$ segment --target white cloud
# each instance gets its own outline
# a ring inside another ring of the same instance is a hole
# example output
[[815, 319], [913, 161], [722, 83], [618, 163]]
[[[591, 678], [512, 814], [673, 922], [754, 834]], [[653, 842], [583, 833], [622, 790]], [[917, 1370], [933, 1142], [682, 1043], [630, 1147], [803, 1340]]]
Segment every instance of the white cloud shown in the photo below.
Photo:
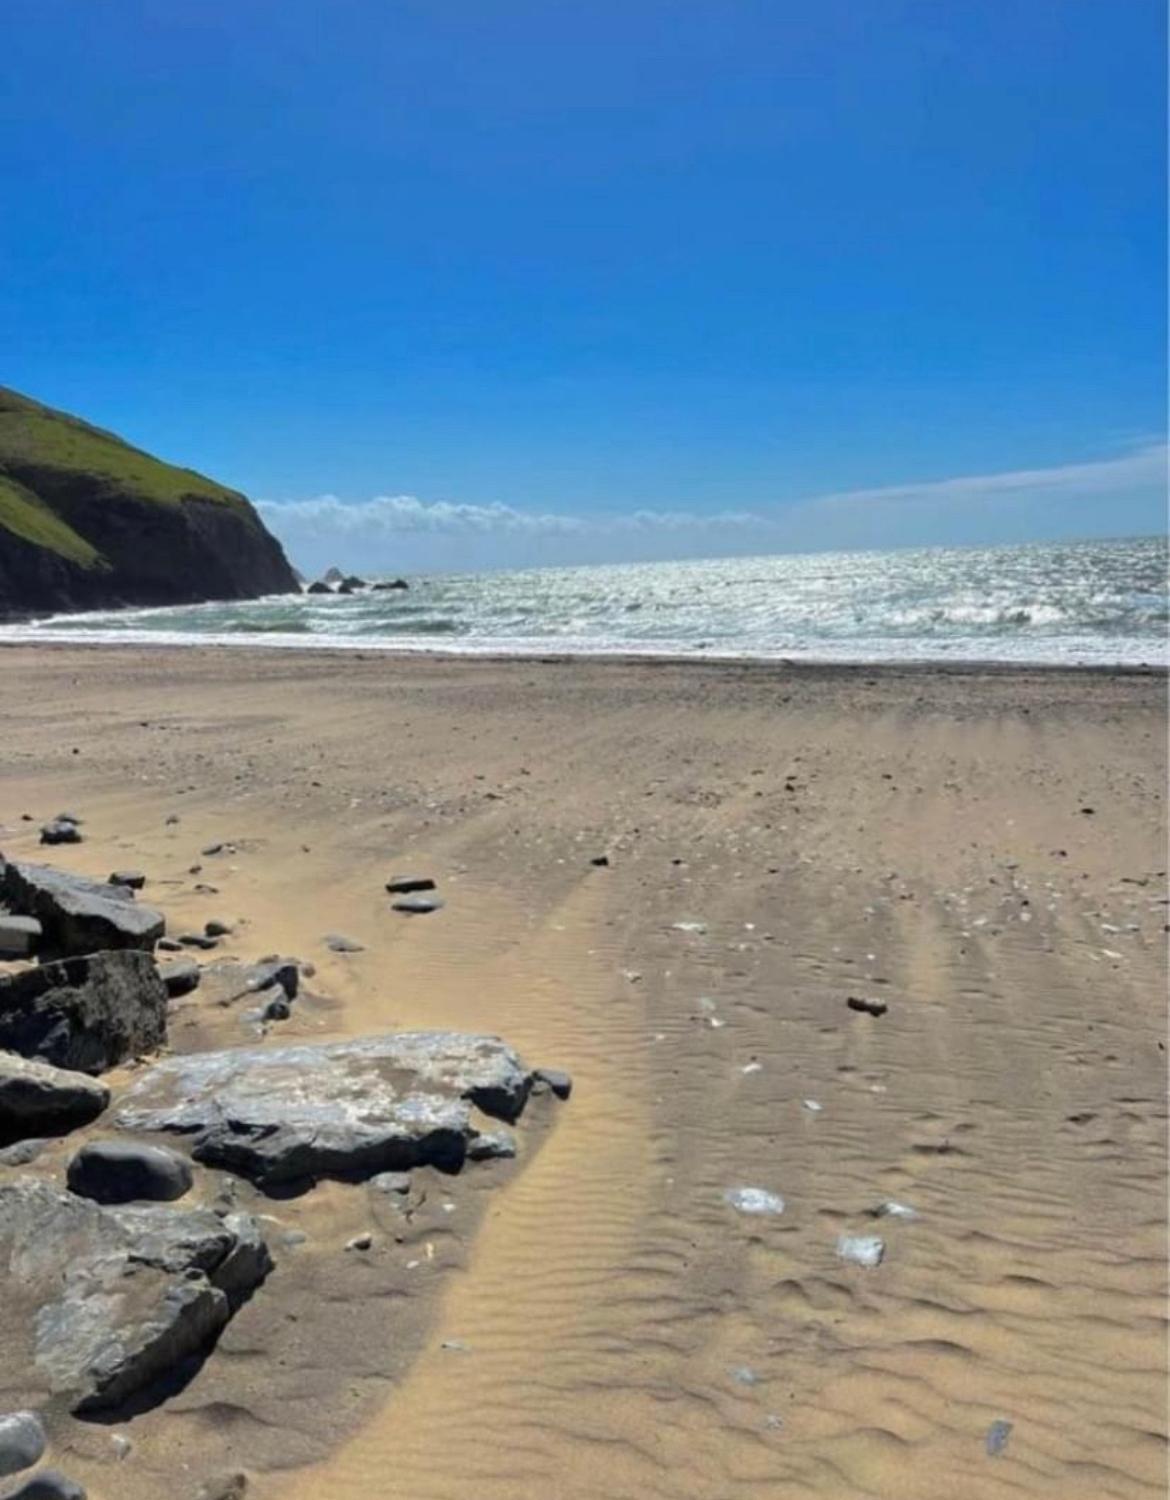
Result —
[[733, 509], [707, 513], [678, 509], [577, 513], [523, 510], [501, 503], [484, 505], [386, 495], [350, 504], [330, 495], [305, 500], [258, 502], [263, 517], [303, 568], [320, 569], [332, 562], [358, 569], [450, 568], [705, 555], [756, 550], [798, 550], [1003, 540], [1158, 528], [1167, 470], [1166, 443], [1147, 442], [1115, 457], [1048, 468], [1006, 471], [829, 493], [759, 510]]

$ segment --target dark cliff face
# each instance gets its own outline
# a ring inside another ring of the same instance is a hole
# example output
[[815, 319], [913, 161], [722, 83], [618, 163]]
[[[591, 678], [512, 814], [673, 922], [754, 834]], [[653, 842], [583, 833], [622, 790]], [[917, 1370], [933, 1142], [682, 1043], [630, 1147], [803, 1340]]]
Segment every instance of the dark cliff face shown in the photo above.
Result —
[[[0, 390], [0, 616], [124, 606], [148, 606], [246, 598], [298, 590], [297, 580], [282, 550], [245, 498], [196, 474], [160, 463], [104, 432]], [[9, 510], [4, 509], [4, 485], [8, 486]]]

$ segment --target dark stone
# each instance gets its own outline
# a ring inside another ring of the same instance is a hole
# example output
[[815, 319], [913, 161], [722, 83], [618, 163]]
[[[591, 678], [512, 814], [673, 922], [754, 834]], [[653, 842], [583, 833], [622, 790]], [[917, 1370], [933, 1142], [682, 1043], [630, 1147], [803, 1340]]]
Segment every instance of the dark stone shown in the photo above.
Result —
[[888, 1003], [877, 999], [862, 997], [848, 996], [847, 1001], [848, 1008], [856, 1012], [865, 1013], [878, 1018], [888, 1012]]
[[192, 1187], [193, 1175], [189, 1162], [174, 1152], [160, 1147], [121, 1141], [88, 1142], [71, 1158], [67, 1173], [67, 1185], [72, 1192], [101, 1204], [114, 1204], [142, 1201], [169, 1202], [183, 1196]]
[[201, 968], [194, 960], [184, 959], [158, 967], [159, 975], [165, 987], [169, 998], [174, 999], [190, 993], [199, 986], [201, 978]]
[[425, 914], [437, 911], [444, 906], [443, 900], [436, 896], [420, 894], [400, 896], [391, 903], [393, 910], [405, 914]]
[[572, 1080], [570, 1075], [563, 1070], [541, 1068], [534, 1070], [533, 1081], [545, 1085], [558, 1099], [567, 1100], [570, 1096], [572, 1089]]
[[436, 883], [432, 877], [403, 875], [391, 877], [386, 883], [386, 890], [392, 894], [406, 894], [434, 890]]
[[216, 949], [219, 945], [219, 938], [203, 933], [185, 933], [179, 935], [179, 943], [184, 947], [193, 948], [204, 951], [210, 951]]
[[163, 937], [158, 940], [156, 947], [158, 951], [174, 953], [182, 951], [182, 944], [176, 939], [169, 937]]
[[195, 1160], [245, 1175], [264, 1187], [322, 1176], [364, 1176], [429, 1164], [457, 1169], [478, 1132], [470, 1112], [473, 1105], [498, 1119], [513, 1121], [522, 1111], [534, 1078], [513, 1051], [495, 1037], [426, 1032], [398, 1034], [339, 1043], [244, 1049], [167, 1058], [138, 1077], [125, 1092], [115, 1118], [120, 1127], [136, 1132], [161, 1131], [190, 1137]]
[[18, 1411], [0, 1415], [0, 1476], [7, 1476], [33, 1466], [43, 1457], [47, 1444], [45, 1432], [39, 1417], [31, 1411]]
[[306, 592], [311, 595], [330, 595], [334, 592], [330, 586], [322, 581], [318, 580], [309, 585]]
[[396, 590], [400, 591], [409, 589], [409, 583], [400, 577], [391, 581], [380, 581], [376, 582], [371, 586], [377, 591], [389, 591]]
[[218, 938], [231, 935], [234, 929], [230, 924], [217, 919], [211, 919], [204, 924], [204, 932], [208, 938]]
[[84, 1487], [55, 1468], [47, 1468], [26, 1480], [15, 1490], [10, 1492], [4, 1500], [86, 1500], [87, 1493]]
[[467, 1145], [467, 1156], [469, 1160], [476, 1161], [495, 1159], [510, 1159], [516, 1157], [517, 1151], [515, 1139], [511, 1133], [504, 1129], [478, 1133]]
[[130, 949], [63, 960], [0, 977], [0, 1048], [86, 1073], [99, 1073], [132, 1056], [157, 1050], [166, 1040], [166, 992], [151, 955]]
[[232, 1473], [216, 1476], [204, 1482], [197, 1493], [196, 1500], [245, 1500], [249, 1487], [248, 1477], [243, 1471], [237, 1471]]
[[45, 949], [57, 955], [66, 956], [126, 948], [150, 950], [165, 931], [165, 921], [158, 911], [136, 902], [132, 891], [122, 886], [103, 883], [41, 865], [0, 861], [0, 897], [17, 913], [34, 916], [43, 924]]
[[595, 856], [591, 858], [590, 862], [592, 866], [600, 868], [609, 866], [610, 862], [608, 856], [604, 855]]
[[108, 1106], [110, 1090], [86, 1074], [68, 1070], [6, 1052], [0, 1054], [0, 1145], [7, 1145], [31, 1137], [39, 1138], [59, 1136], [92, 1121]]
[[147, 881], [144, 872], [134, 870], [113, 871], [108, 878], [108, 884], [119, 886], [136, 891], [142, 889]]
[[78, 826], [72, 822], [55, 819], [43, 825], [40, 831], [40, 842], [45, 845], [76, 844], [83, 841], [83, 836]]
[[368, 586], [365, 580], [356, 575], [348, 575], [342, 581], [343, 585], [347, 586], [352, 591], [366, 588]]
[[222, 1220], [207, 1210], [184, 1210], [153, 1204], [107, 1208], [29, 1176], [0, 1188], [0, 1262], [10, 1269], [0, 1310], [0, 1345], [4, 1350], [6, 1381], [23, 1388], [38, 1388], [65, 1399], [74, 1414], [87, 1415], [118, 1408], [133, 1396], [142, 1408], [167, 1393], [155, 1383], [174, 1375], [183, 1362], [208, 1350], [241, 1301], [266, 1275], [272, 1264], [255, 1220], [245, 1214], [230, 1214]]
[[265, 1003], [260, 1012], [260, 1021], [267, 1022], [285, 1020], [291, 1016], [291, 1005], [286, 993], [281, 986], [273, 986], [276, 991]]
[[296, 998], [299, 988], [299, 969], [296, 959], [273, 956], [252, 964], [233, 959], [223, 959], [201, 966], [201, 988], [210, 1004], [226, 1008], [246, 998], [272, 999], [278, 990], [291, 1001]]

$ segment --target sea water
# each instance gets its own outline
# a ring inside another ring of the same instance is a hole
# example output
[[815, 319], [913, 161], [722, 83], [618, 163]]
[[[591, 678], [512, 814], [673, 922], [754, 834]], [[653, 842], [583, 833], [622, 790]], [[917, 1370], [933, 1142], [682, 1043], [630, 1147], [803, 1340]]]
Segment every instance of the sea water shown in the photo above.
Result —
[[1164, 537], [981, 548], [940, 548], [554, 568], [416, 577], [407, 591], [367, 591], [348, 596], [287, 595], [247, 602], [65, 615], [0, 627], [0, 639], [343, 648], [502, 655], [606, 654], [871, 662], [972, 661], [1098, 665], [1167, 664], [1167, 546]]

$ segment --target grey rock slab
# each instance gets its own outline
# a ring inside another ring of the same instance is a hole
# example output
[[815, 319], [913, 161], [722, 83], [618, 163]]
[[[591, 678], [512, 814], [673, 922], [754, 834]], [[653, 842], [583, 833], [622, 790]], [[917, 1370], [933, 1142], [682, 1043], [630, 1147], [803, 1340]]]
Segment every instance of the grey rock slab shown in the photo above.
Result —
[[35, 1161], [49, 1143], [45, 1139], [31, 1138], [0, 1149], [0, 1165], [11, 1167], [23, 1166]]
[[59, 1068], [47, 1063], [3, 1051], [0, 1055], [0, 1144], [7, 1144], [29, 1137], [42, 1138], [62, 1135], [95, 1119], [109, 1105], [109, 1089], [85, 1073]]
[[194, 1159], [244, 1175], [263, 1187], [325, 1176], [363, 1176], [428, 1164], [457, 1169], [478, 1132], [470, 1114], [473, 1105], [495, 1118], [514, 1121], [523, 1110], [534, 1079], [514, 1051], [496, 1037], [419, 1031], [334, 1043], [245, 1049], [168, 1058], [141, 1075], [124, 1094], [114, 1120], [125, 1130], [170, 1133], [190, 1137]]
[[138, 903], [129, 887], [98, 882], [44, 865], [0, 861], [0, 897], [18, 914], [34, 916], [43, 924], [45, 948], [58, 955], [67, 956], [127, 948], [150, 950], [165, 931], [164, 917], [155, 909]]
[[247, 998], [271, 998], [270, 992], [279, 988], [290, 1001], [296, 998], [299, 988], [299, 968], [296, 959], [269, 956], [254, 964], [235, 959], [222, 959], [203, 965], [200, 969], [202, 992], [210, 1004], [227, 1007]]
[[47, 1468], [26, 1480], [15, 1490], [8, 1493], [3, 1500], [87, 1500], [87, 1492], [83, 1486], [55, 1468]]
[[0, 1415], [0, 1476], [9, 1475], [33, 1466], [43, 1457], [47, 1444], [45, 1432], [39, 1417], [31, 1411], [18, 1411]]
[[157, 1050], [166, 1039], [167, 992], [150, 955], [132, 949], [66, 959], [0, 977], [0, 1048], [87, 1073], [99, 1073], [132, 1056]]
[[179, 935], [178, 941], [183, 947], [192, 948], [203, 951], [210, 951], [219, 947], [219, 937], [203, 933], [184, 933]]
[[399, 895], [434, 890], [436, 884], [433, 878], [427, 876], [411, 875], [397, 875], [391, 877], [386, 883], [386, 889], [389, 893]]
[[141, 1201], [171, 1202], [190, 1191], [194, 1179], [190, 1163], [177, 1153], [162, 1147], [117, 1140], [90, 1142], [81, 1147], [70, 1160], [67, 1171], [67, 1185], [72, 1192], [101, 1204], [113, 1204]]
[[37, 918], [0, 912], [0, 958], [24, 957], [35, 950], [43, 934], [42, 924]]
[[147, 1404], [152, 1384], [191, 1356], [207, 1351], [244, 1296], [262, 1280], [272, 1265], [256, 1222], [244, 1214], [220, 1218], [207, 1210], [181, 1210], [153, 1204], [108, 1209], [42, 1181], [27, 1177], [0, 1188], [0, 1263], [7, 1271], [4, 1300], [0, 1307], [0, 1333], [8, 1379], [65, 1398], [73, 1412], [83, 1415], [117, 1407], [133, 1396]]

